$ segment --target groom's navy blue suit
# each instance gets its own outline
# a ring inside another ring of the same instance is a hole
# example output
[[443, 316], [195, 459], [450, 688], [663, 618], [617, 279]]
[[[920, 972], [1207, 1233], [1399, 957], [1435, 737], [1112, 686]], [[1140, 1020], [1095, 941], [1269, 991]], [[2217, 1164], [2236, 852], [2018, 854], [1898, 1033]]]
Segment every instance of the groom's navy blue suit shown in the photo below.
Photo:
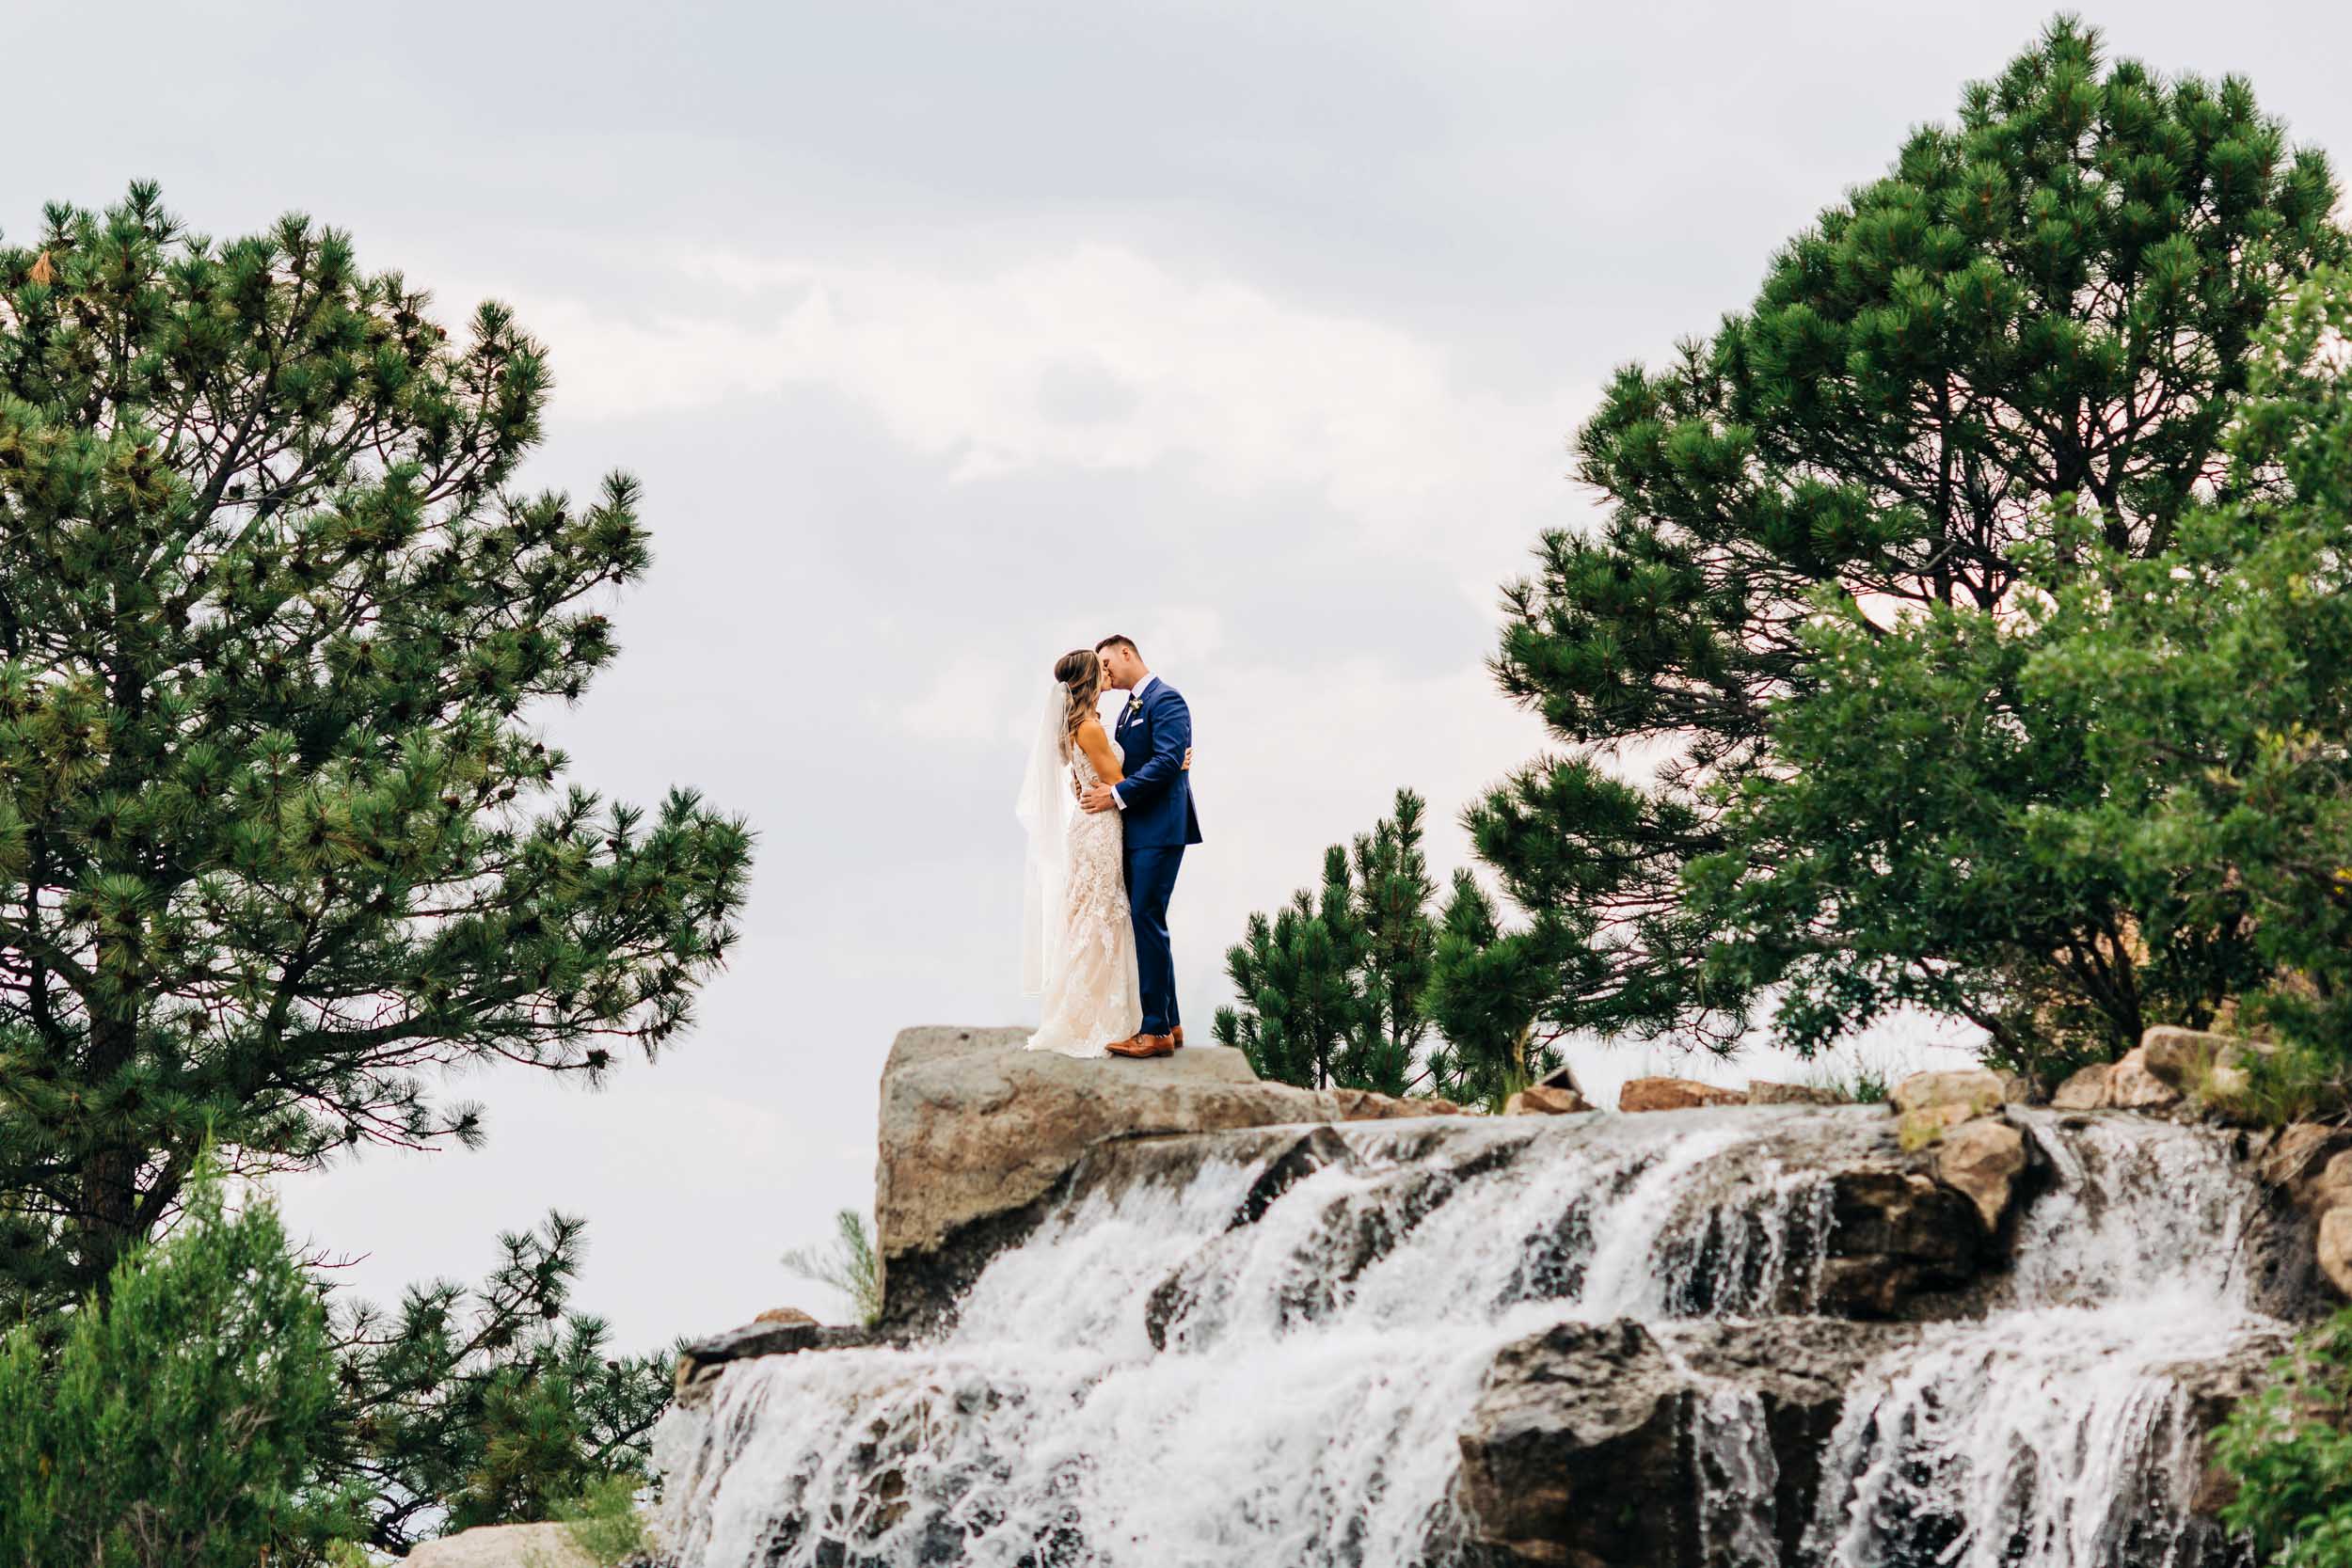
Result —
[[1193, 737], [1188, 708], [1179, 692], [1152, 676], [1123, 708], [1114, 735], [1121, 750], [1124, 781], [1115, 788], [1124, 821], [1124, 868], [1136, 941], [1144, 1035], [1165, 1035], [1180, 1023], [1167, 913], [1185, 846], [1202, 842], [1184, 761]]

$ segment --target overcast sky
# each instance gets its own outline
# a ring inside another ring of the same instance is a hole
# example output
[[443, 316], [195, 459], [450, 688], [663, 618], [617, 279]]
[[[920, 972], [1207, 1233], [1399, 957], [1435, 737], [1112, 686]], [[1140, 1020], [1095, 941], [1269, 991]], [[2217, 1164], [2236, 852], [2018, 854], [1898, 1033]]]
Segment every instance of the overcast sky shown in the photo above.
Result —
[[[787, 1303], [837, 1307], [777, 1262], [871, 1195], [876, 1077], [899, 1026], [1035, 1021], [1018, 994], [1019, 835], [1010, 804], [1052, 658], [1122, 631], [1191, 701], [1205, 845], [1188, 856], [1171, 916], [1186, 1018], [1201, 1033], [1225, 992], [1221, 948], [1408, 784], [1431, 798], [1440, 872], [1461, 861], [1460, 805], [1541, 744], [1485, 675], [1497, 593], [1543, 529], [1590, 520], [1565, 443], [1606, 375], [1744, 304], [1773, 248], [2032, 39], [2049, 13], [2037, 4], [190, 4], [11, 8], [9, 236], [29, 237], [45, 199], [101, 205], [147, 176], [196, 230], [227, 236], [296, 208], [354, 232], [363, 261], [433, 287], [447, 319], [496, 295], [551, 346], [558, 393], [533, 483], [581, 489], [616, 466], [644, 479], [656, 568], [616, 610], [624, 654], [580, 706], [541, 715], [585, 784], [643, 803], [683, 783], [754, 821], [760, 847], [737, 961], [707, 989], [698, 1031], [594, 1096], [504, 1070], [453, 1085], [490, 1109], [484, 1152], [368, 1156], [282, 1187], [296, 1229], [363, 1260], [349, 1276], [368, 1292], [489, 1266], [494, 1234], [562, 1205], [592, 1222], [581, 1305], [607, 1314], [633, 1351]], [[2338, 5], [2163, 2], [2094, 8], [2112, 47], [2167, 71], [2241, 71], [2298, 135], [2352, 157], [2352, 14]], [[1584, 1050], [1579, 1067], [1600, 1087], [1658, 1060]]]

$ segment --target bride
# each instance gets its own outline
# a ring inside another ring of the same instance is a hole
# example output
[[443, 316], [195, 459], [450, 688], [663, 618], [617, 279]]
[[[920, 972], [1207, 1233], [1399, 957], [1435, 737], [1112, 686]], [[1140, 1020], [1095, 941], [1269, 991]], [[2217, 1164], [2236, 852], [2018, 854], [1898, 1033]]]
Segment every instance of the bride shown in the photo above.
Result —
[[1122, 865], [1123, 826], [1120, 813], [1073, 811], [1074, 795], [1096, 783], [1115, 786], [1125, 778], [1120, 758], [1096, 713], [1104, 676], [1099, 654], [1082, 649], [1065, 655], [1054, 665], [1055, 681], [1023, 785], [1017, 813], [1028, 831], [1024, 955], [1024, 992], [1043, 997], [1042, 1023], [1026, 1047], [1082, 1057], [1104, 1057], [1107, 1045], [1133, 1037], [1142, 1021], [1137, 958]]

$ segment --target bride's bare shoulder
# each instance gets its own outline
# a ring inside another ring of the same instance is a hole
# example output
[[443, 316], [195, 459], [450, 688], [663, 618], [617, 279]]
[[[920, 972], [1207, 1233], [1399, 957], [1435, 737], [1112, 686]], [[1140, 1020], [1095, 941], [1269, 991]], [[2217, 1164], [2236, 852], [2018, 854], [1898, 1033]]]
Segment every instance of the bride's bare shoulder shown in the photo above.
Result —
[[1099, 776], [1106, 782], [1118, 782], [1123, 779], [1123, 772], [1106, 734], [1099, 719], [1089, 716], [1081, 720], [1073, 735], [1079, 750], [1085, 752]]

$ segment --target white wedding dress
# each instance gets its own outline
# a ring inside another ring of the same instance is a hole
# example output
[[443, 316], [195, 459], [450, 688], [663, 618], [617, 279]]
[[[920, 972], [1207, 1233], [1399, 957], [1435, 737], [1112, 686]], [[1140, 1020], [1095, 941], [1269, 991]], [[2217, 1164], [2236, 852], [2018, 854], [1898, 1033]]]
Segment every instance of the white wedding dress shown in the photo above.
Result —
[[[1103, 1057], [1106, 1045], [1132, 1037], [1142, 1022], [1136, 956], [1123, 871], [1123, 824], [1117, 810], [1095, 813], [1071, 811], [1062, 847], [1067, 874], [1060, 890], [1058, 928], [1049, 933], [1043, 974], [1042, 1025], [1027, 1042], [1027, 1049], [1053, 1051], [1076, 1057]], [[1099, 775], [1083, 752], [1071, 747], [1064, 755], [1081, 788], [1100, 782]]]

